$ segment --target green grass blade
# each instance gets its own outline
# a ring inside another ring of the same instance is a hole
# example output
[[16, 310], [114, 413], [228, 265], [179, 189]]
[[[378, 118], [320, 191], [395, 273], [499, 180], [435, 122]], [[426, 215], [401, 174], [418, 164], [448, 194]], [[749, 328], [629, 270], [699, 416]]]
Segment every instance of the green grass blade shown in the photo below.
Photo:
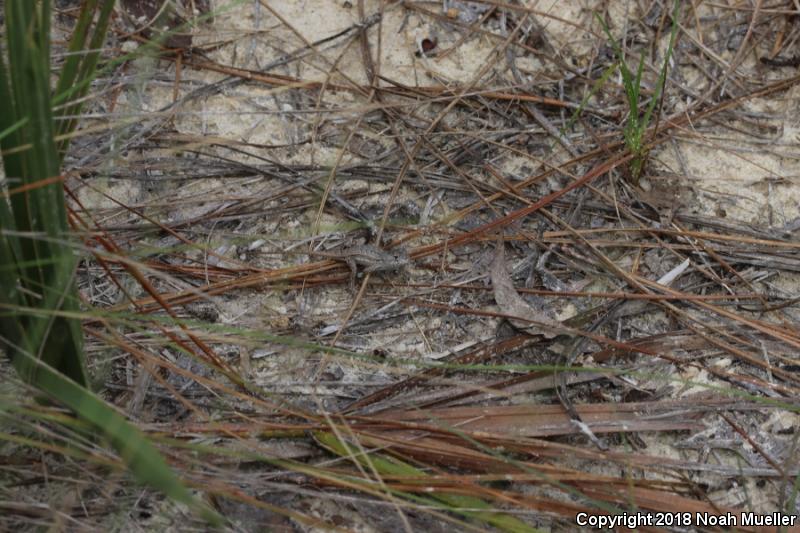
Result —
[[666, 76], [668, 67], [673, 51], [678, 29], [679, 1], [675, 0], [673, 7], [672, 19], [673, 19], [670, 38], [665, 56], [656, 86], [654, 95], [646, 111], [643, 122], [646, 128], [648, 125], [656, 105], [660, 100], [666, 81]]
[[577, 119], [582, 113], [588, 102], [605, 84], [612, 73], [616, 70], [617, 66], [615, 63], [606, 68], [598, 79], [594, 82], [590, 91], [582, 100], [577, 109], [572, 114], [564, 127], [560, 131], [561, 135], [564, 135], [574, 124]]
[[137, 481], [161, 491], [175, 501], [185, 504], [202, 515], [207, 520], [216, 525], [222, 524], [222, 519], [213, 511], [195, 499], [171, 470], [158, 451], [142, 433], [98, 397], [83, 387], [65, 377], [29, 354], [22, 352], [15, 362], [15, 366], [22, 364], [36, 369], [37, 385], [94, 427], [99, 434], [110, 442]]
[[[81, 99], [88, 91], [92, 80], [95, 76], [100, 55], [99, 50], [104, 41], [115, 0], [100, 0], [102, 3], [90, 39], [89, 24], [94, 18], [97, 11], [97, 0], [91, 0], [83, 5], [69, 48], [70, 53], [64, 65], [54, 93], [53, 106]], [[67, 134], [75, 130], [77, 126], [77, 118], [58, 120], [56, 127], [57, 135], [64, 138], [58, 144], [59, 155], [62, 159], [68, 147], [70, 138]], [[83, 103], [79, 101], [71, 105], [62, 105], [56, 113], [56, 118], [79, 115]], [[86, 43], [88, 38], [88, 52], [80, 53]]]
[[645, 55], [643, 52], [640, 57], [635, 80], [631, 87], [632, 97], [630, 102], [631, 106], [631, 114], [636, 113], [638, 116], [638, 106], [640, 98], [641, 86], [641, 80], [642, 78], [645, 60]]
[[[495, 527], [502, 531], [531, 533], [539, 531], [510, 515], [496, 511], [494, 507], [479, 498], [471, 496], [441, 492], [431, 492], [429, 498], [413, 498], [421, 500], [435, 500], [445, 505], [446, 510]], [[406, 476], [419, 479], [428, 476], [424, 471], [393, 457], [386, 457], [379, 454], [371, 454], [368, 458], [363, 455], [360, 450], [341, 440], [334, 433], [324, 432], [319, 432], [314, 435], [319, 442], [338, 455], [357, 460], [366, 467], [372, 466], [379, 474], [395, 476]], [[409, 497], [409, 494], [398, 493], [398, 495]]]
[[[12, 187], [33, 184], [59, 175], [60, 162], [56, 149], [50, 97], [49, 23], [51, 14], [49, 1], [11, 0], [5, 4], [7, 24], [8, 68], [0, 64], [0, 113], [4, 118], [0, 124], [5, 132], [12, 124], [24, 123], [0, 141], [4, 152], [23, 145], [27, 149], [4, 155], [4, 170]], [[68, 243], [68, 228], [63, 191], [59, 182], [40, 187], [34, 187], [9, 197], [10, 211], [5, 204], [0, 214], [5, 228], [16, 230], [15, 235], [5, 234], [2, 255], [5, 270], [9, 266], [12, 272], [2, 283], [20, 285], [26, 290], [17, 293], [11, 304], [25, 303], [48, 310], [74, 310], [76, 303], [74, 281], [75, 258]], [[7, 333], [17, 331], [16, 335], [5, 340], [19, 349], [9, 349], [9, 355], [14, 359], [18, 352], [26, 351], [40, 357], [51, 366], [83, 386], [88, 384], [82, 349], [82, 336], [79, 323], [54, 313], [5, 318], [8, 322], [19, 321], [20, 327], [8, 323], [2, 329]], [[6, 286], [0, 293], [9, 298], [14, 292]], [[25, 234], [42, 236], [47, 238], [33, 238]], [[32, 379], [31, 375], [23, 374], [24, 378]]]
[[67, 89], [74, 87], [83, 57], [80, 52], [84, 49], [88, 34], [89, 27], [92, 21], [97, 0], [87, 0], [82, 7], [68, 47], [68, 53], [61, 71], [55, 92], [54, 105], [57, 105], [71, 96]]
[[625, 61], [624, 55], [622, 50], [612, 35], [605, 21], [595, 11], [595, 16], [602, 27], [608, 39], [614, 50], [619, 66], [620, 71], [623, 78], [623, 83], [630, 102], [633, 96], [631, 89], [633, 86], [633, 82], [632, 75]]
[[0, 133], [0, 140], [10, 135], [16, 131], [20, 128], [25, 125], [27, 119], [21, 119], [16, 122], [5, 127]]

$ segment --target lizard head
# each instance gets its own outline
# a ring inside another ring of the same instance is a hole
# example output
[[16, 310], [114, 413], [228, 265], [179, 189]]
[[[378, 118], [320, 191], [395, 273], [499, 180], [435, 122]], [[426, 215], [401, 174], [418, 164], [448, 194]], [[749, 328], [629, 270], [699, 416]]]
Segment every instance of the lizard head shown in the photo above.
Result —
[[390, 251], [389, 252], [394, 260], [394, 262], [397, 266], [399, 268], [406, 266], [412, 263], [411, 259], [406, 250], [402, 249], [395, 249]]

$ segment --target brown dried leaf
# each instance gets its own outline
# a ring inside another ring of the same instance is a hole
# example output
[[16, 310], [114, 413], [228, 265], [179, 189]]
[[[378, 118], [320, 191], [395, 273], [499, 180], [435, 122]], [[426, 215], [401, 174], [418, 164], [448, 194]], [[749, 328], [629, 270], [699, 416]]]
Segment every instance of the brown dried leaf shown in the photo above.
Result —
[[503, 244], [499, 243], [491, 268], [491, 276], [495, 300], [501, 311], [510, 317], [509, 320], [515, 327], [532, 335], [540, 335], [550, 339], [566, 331], [560, 325], [560, 324], [533, 308], [518, 294], [506, 269]]

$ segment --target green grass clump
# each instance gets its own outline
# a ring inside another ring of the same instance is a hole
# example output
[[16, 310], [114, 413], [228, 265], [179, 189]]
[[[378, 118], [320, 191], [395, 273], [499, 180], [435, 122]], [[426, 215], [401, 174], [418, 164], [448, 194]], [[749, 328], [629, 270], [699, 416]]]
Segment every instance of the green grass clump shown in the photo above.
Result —
[[653, 96], [650, 100], [643, 114], [640, 114], [641, 83], [644, 66], [645, 54], [641, 55], [635, 76], [627, 66], [621, 47], [611, 34], [607, 25], [599, 15], [595, 14], [614, 49], [626, 94], [629, 111], [629, 115], [624, 128], [624, 138], [626, 146], [634, 157], [630, 164], [630, 176], [634, 184], [638, 184], [648, 153], [644, 137], [654, 113], [655, 108], [661, 97], [665, 84], [667, 69], [672, 53], [677, 34], [678, 24], [679, 2], [675, 0], [673, 5], [671, 34], [670, 39]]
[[0, 184], [0, 346], [21, 378], [51, 399], [71, 409], [83, 423], [91, 424], [91, 434], [103, 437], [116, 451], [132, 474], [139, 480], [198, 510], [211, 521], [220, 522], [215, 514], [198, 503], [171, 470], [152, 443], [113, 408], [90, 391], [83, 348], [78, 295], [75, 279], [77, 257], [70, 233], [61, 168], [69, 137], [77, 129], [77, 116], [95, 73], [115, 0], [84, 0], [69, 46], [69, 53], [61, 69], [55, 91], [51, 90], [50, 38], [51, 0], [5, 0], [5, 43], [0, 44], [0, 142], [5, 178]]

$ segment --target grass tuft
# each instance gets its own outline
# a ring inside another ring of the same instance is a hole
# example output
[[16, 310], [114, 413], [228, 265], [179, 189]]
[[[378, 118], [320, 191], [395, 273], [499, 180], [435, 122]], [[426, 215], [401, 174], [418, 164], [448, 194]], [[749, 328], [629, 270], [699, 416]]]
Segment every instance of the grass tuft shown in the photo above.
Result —
[[[0, 197], [0, 344], [20, 377], [52, 399], [68, 407], [112, 445], [135, 478], [196, 509], [208, 520], [219, 523], [218, 516], [196, 501], [146, 437], [105, 402], [90, 391], [83, 346], [83, 334], [77, 313], [79, 300], [75, 279], [76, 256], [71, 238], [61, 174], [61, 165], [68, 141], [56, 142], [56, 138], [66, 139], [78, 127], [75, 119], [58, 121], [59, 116], [76, 116], [97, 68], [99, 47], [103, 44], [114, 0], [88, 0], [83, 3], [70, 45], [70, 54], [61, 70], [54, 98], [50, 85], [50, 23], [52, 11], [50, 0], [8, 0], [5, 4], [5, 27], [6, 49], [0, 51], [0, 135], [5, 176]], [[95, 51], [84, 54], [79, 52], [87, 48]]]
[[644, 67], [645, 53], [641, 55], [635, 75], [630, 70], [625, 60], [623, 52], [617, 41], [612, 35], [605, 21], [596, 12], [595, 14], [614, 50], [625, 90], [629, 113], [624, 129], [624, 138], [626, 146], [634, 157], [630, 164], [630, 175], [633, 183], [637, 185], [645, 164], [649, 150], [645, 141], [645, 135], [652, 119], [655, 108], [661, 97], [665, 83], [667, 70], [672, 54], [678, 28], [679, 1], [675, 0], [673, 6], [670, 39], [653, 96], [648, 103], [644, 113], [640, 113], [641, 83]]

